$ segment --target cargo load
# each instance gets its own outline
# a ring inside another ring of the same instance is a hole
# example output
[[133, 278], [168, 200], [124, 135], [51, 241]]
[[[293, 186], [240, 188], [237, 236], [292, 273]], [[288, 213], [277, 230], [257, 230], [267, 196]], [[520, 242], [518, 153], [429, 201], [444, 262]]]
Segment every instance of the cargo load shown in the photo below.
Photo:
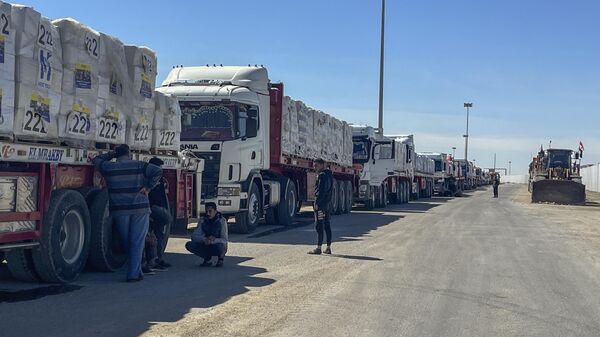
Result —
[[160, 92], [155, 92], [154, 97], [156, 105], [152, 132], [153, 136], [152, 145], [152, 149], [159, 150], [178, 151], [180, 146], [181, 124], [181, 112], [178, 100], [175, 96], [168, 94], [164, 94]]
[[96, 142], [105, 143], [120, 144], [125, 142], [127, 117], [133, 114], [133, 100], [132, 82], [128, 74], [127, 64], [125, 54], [125, 49], [123, 43], [116, 38], [101, 33], [100, 38], [100, 42], [104, 47], [106, 51], [106, 56], [102, 59], [99, 68], [99, 87], [96, 119], [98, 123], [95, 136]]
[[62, 93], [58, 123], [58, 136], [65, 142], [69, 144], [87, 146], [93, 145], [96, 136], [97, 120], [97, 108], [99, 88], [99, 69], [106, 56], [106, 52], [100, 38], [100, 33], [72, 19], [68, 18], [55, 20], [53, 22], [59, 29], [63, 54], [63, 68]]
[[303, 102], [294, 100], [285, 95], [283, 103], [282, 130], [282, 152], [289, 155], [310, 159], [322, 159], [329, 162], [338, 163], [347, 166], [352, 166], [352, 129], [348, 123], [339, 120], [321, 111], [313, 109], [305, 105]]
[[152, 134], [151, 130], [153, 126], [155, 103], [153, 97], [157, 72], [156, 66], [157, 62], [155, 53], [150, 48], [130, 45], [125, 45], [125, 53], [129, 78], [133, 85], [133, 92], [132, 96], [133, 110], [131, 114], [127, 116], [127, 122], [126, 141], [132, 149], [141, 150], [149, 150], [152, 145]]
[[13, 4], [11, 16], [12, 26], [15, 32], [15, 49], [16, 53], [15, 66], [15, 89], [16, 107], [14, 117], [14, 134], [18, 139], [49, 140], [55, 140], [59, 137], [58, 124], [63, 74], [61, 39], [57, 28], [46, 18], [32, 8]]
[[4, 29], [0, 29], [0, 136], [12, 137], [13, 133], [13, 129], [15, 108], [15, 38], [16, 31], [11, 22], [12, 12], [11, 4], [0, 2], [0, 26]]

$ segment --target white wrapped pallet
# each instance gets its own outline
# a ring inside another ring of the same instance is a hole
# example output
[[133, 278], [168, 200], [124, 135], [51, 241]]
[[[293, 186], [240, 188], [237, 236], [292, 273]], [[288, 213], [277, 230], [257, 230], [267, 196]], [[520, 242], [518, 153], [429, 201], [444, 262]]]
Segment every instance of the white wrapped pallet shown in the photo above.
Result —
[[155, 52], [146, 47], [128, 45], [124, 47], [127, 65], [129, 77], [133, 84], [133, 98], [136, 106], [143, 108], [154, 108], [155, 104], [153, 98], [157, 73], [157, 60]]
[[0, 93], [0, 135], [7, 136], [12, 136], [15, 108], [15, 30], [11, 22], [11, 5], [0, 1]]
[[62, 92], [58, 122], [58, 133], [61, 140], [79, 145], [91, 145], [95, 141], [97, 124], [97, 110], [99, 87], [99, 67], [106, 53], [98, 32], [72, 19], [67, 18], [52, 21], [58, 28], [60, 34], [63, 56], [63, 69]]
[[342, 158], [342, 162], [344, 165], [351, 166], [353, 158], [352, 157], [353, 152], [352, 127], [348, 123], [344, 121], [343, 124], [343, 143]]
[[163, 150], [178, 151], [180, 146], [181, 124], [181, 110], [176, 96], [164, 94], [160, 92], [155, 92], [154, 94], [156, 106], [153, 125], [153, 133], [152, 148], [159, 150]]
[[282, 127], [281, 144], [283, 153], [290, 154], [294, 154], [295, 145], [293, 139], [292, 131], [294, 118], [295, 102], [289, 96], [285, 96], [283, 101], [282, 122]]
[[59, 135], [58, 128], [58, 119], [61, 96], [62, 78], [63, 73], [61, 39], [58, 31], [49, 19], [41, 17], [41, 14], [32, 8], [13, 4], [11, 20], [16, 33], [15, 38], [16, 57], [15, 61], [15, 90], [16, 106], [13, 133], [19, 138], [30, 139], [57, 140]]
[[314, 143], [313, 122], [313, 114], [312, 110], [307, 107], [304, 103], [300, 101], [296, 101], [297, 121], [297, 135], [296, 144], [297, 150], [302, 157], [311, 159], [314, 158], [314, 148], [313, 141]]
[[139, 150], [146, 151], [151, 149], [153, 140], [152, 129], [154, 119], [155, 109], [154, 107], [150, 108], [140, 108], [134, 107], [131, 115], [128, 115], [126, 127], [126, 143], [134, 150]]
[[132, 94], [132, 83], [128, 75], [127, 65], [125, 56], [124, 45], [117, 39], [102, 33], [100, 35], [100, 42], [106, 52], [106, 57], [102, 57], [99, 67], [99, 78], [98, 101], [96, 114], [97, 124], [95, 138], [97, 142], [104, 143], [120, 144], [125, 142], [127, 121], [127, 117], [133, 113]]

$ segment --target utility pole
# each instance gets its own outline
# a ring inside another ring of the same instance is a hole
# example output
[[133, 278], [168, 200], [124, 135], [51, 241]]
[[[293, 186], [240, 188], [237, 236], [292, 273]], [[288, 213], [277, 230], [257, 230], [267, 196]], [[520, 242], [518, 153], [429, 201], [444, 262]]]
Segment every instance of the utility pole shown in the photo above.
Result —
[[511, 175], [511, 164], [512, 162], [511, 161], [507, 162], [509, 163], [508, 174], [509, 175]]
[[379, 96], [379, 111], [378, 130], [381, 135], [383, 135], [383, 93], [384, 87], [383, 89], [384, 83], [384, 42], [385, 20], [385, 0], [382, 0], [381, 7], [381, 30], [380, 53], [380, 65]]
[[464, 158], [466, 163], [468, 160], [468, 147], [469, 127], [469, 109], [472, 108], [473, 104], [474, 103], [466, 102], [465, 101], [464, 106], [466, 109], [466, 114], [467, 112], [466, 119], [466, 132], [464, 136], [465, 140], [465, 153]]
[[455, 153], [456, 147], [452, 147], [452, 152], [453, 150], [452, 155], [453, 160], [455, 157]]
[[494, 153], [494, 171], [496, 168], [496, 153]]

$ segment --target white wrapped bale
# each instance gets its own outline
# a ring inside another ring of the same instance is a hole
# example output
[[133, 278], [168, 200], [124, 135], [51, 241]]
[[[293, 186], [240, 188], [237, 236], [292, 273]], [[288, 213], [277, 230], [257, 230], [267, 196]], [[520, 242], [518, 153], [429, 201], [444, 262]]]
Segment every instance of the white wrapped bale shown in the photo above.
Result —
[[153, 97], [157, 73], [157, 60], [155, 52], [148, 48], [144, 47], [129, 45], [125, 45], [125, 53], [129, 77], [133, 84], [133, 98], [135, 105], [141, 108], [154, 108], [155, 103]]
[[96, 110], [97, 124], [95, 138], [97, 142], [104, 143], [120, 144], [125, 142], [127, 121], [127, 117], [133, 113], [132, 94], [132, 84], [128, 75], [127, 65], [125, 55], [124, 46], [118, 39], [101, 33], [100, 36], [100, 42], [106, 52], [106, 57], [102, 57], [99, 68], [98, 84], [99, 82], [97, 112]]
[[343, 124], [343, 143], [342, 158], [342, 162], [344, 165], [351, 166], [353, 160], [352, 156], [353, 152], [353, 144], [352, 135], [353, 137], [352, 127], [348, 123], [344, 121]]
[[15, 90], [16, 106], [13, 132], [17, 137], [30, 139], [55, 140], [59, 137], [58, 126], [58, 119], [60, 104], [63, 72], [62, 65], [62, 50], [59, 32], [49, 19], [42, 17], [40, 13], [29, 7], [14, 5], [12, 9], [11, 21], [16, 31], [15, 38], [16, 57], [15, 62]]
[[126, 135], [126, 143], [134, 150], [139, 150], [146, 151], [151, 149], [153, 140], [152, 129], [154, 119], [155, 109], [154, 107], [150, 108], [138, 108], [134, 107], [132, 114], [127, 116]]
[[177, 98], [172, 95], [167, 95], [156, 91], [154, 94], [156, 106], [153, 125], [153, 134], [152, 147], [157, 150], [163, 150], [178, 151], [180, 146], [181, 124], [181, 110]]
[[7, 136], [12, 136], [15, 110], [15, 30], [11, 22], [11, 5], [0, 1], [0, 135]]
[[298, 123], [297, 132], [296, 145], [298, 153], [305, 158], [314, 158], [314, 148], [313, 144], [314, 140], [313, 125], [313, 114], [312, 110], [307, 107], [303, 102], [297, 100], [296, 104], [297, 118], [297, 125]]
[[282, 152], [286, 154], [294, 154], [295, 147], [292, 136], [293, 121], [294, 119], [295, 102], [289, 96], [285, 96], [283, 101], [282, 122], [282, 129], [281, 142]]
[[104, 47], [101, 42], [100, 33], [72, 19], [61, 19], [53, 21], [60, 33], [63, 56], [63, 70], [62, 93], [58, 123], [58, 129], [59, 137], [68, 143], [91, 146], [95, 140], [97, 129], [97, 110], [99, 87], [99, 66], [106, 55]]

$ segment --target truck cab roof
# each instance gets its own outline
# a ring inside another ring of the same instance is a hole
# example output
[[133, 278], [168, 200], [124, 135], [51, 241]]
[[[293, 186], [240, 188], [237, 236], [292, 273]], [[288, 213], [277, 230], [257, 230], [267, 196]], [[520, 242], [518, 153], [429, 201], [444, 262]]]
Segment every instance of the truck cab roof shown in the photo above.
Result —
[[177, 67], [171, 70], [166, 79], [162, 82], [162, 87], [183, 87], [230, 86], [242, 87], [247, 88], [252, 91], [264, 94], [268, 94], [269, 82], [267, 69], [263, 67], [243, 66], [210, 66], [205, 66]]

